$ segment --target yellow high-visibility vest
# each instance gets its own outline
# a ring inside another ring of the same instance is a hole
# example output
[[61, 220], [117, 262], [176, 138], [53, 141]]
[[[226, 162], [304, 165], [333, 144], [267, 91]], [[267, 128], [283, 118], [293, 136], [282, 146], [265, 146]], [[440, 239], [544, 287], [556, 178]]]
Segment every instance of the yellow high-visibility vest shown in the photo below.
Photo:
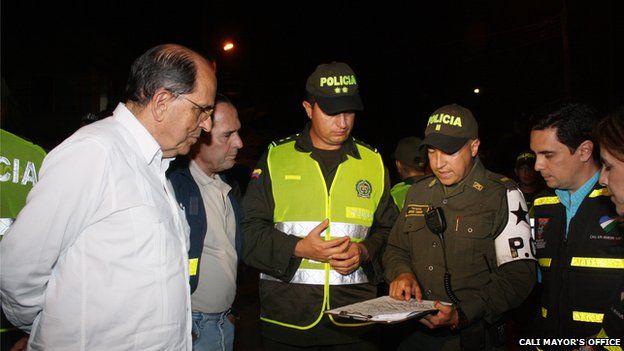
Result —
[[[267, 162], [275, 205], [273, 219], [276, 228], [286, 234], [304, 237], [316, 226], [325, 219], [329, 219], [329, 226], [320, 236], [326, 240], [348, 236], [352, 242], [361, 242], [367, 237], [374, 219], [374, 215], [384, 191], [384, 167], [381, 157], [377, 152], [357, 144], [360, 160], [349, 155], [348, 159], [339, 165], [328, 193], [324, 177], [319, 165], [308, 153], [300, 152], [294, 148], [295, 140], [277, 145], [272, 145], [268, 150]], [[321, 320], [323, 312], [329, 305], [329, 286], [365, 283], [369, 281], [361, 267], [348, 275], [343, 275], [330, 268], [330, 264], [303, 259], [290, 283], [324, 285], [324, 302], [318, 319], [309, 326], [297, 326], [262, 318], [265, 321], [299, 329], [310, 329]], [[261, 279], [278, 280], [267, 274], [261, 274]]]

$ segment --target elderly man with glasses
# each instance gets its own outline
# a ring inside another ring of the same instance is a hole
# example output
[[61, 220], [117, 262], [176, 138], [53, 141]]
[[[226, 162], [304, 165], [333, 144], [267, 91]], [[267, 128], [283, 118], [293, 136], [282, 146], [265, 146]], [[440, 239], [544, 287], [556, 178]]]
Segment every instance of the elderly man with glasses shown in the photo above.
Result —
[[52, 151], [44, 161], [39, 181], [29, 195], [28, 202], [1, 242], [0, 253], [2, 272], [0, 284], [3, 309], [12, 323], [30, 334], [28, 350], [191, 350], [191, 323], [188, 262], [188, 226], [165, 175], [171, 159], [178, 154], [185, 154], [197, 140], [201, 130], [209, 131], [216, 89], [216, 80], [213, 67], [207, 60], [188, 48], [171, 44], [151, 48], [133, 63], [126, 90], [129, 100], [118, 105], [112, 116], [82, 128]]

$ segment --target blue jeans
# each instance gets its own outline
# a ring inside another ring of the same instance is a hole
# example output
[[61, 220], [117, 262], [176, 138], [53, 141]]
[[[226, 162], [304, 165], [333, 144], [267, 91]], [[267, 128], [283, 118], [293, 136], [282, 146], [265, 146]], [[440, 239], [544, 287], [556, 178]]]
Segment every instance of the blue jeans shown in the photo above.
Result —
[[233, 351], [233, 346], [234, 334], [235, 330], [234, 326], [228, 318], [230, 310], [220, 313], [210, 313], [192, 312], [192, 330], [194, 337], [193, 350], [202, 351]]

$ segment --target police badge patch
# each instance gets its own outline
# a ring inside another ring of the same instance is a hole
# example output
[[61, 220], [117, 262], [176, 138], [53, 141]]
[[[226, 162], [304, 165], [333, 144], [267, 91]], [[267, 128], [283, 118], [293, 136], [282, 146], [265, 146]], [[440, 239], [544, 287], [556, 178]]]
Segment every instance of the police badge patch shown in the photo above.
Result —
[[406, 217], [417, 216], [424, 217], [426, 212], [429, 208], [429, 205], [428, 205], [406, 204], [407, 210], [405, 216]]
[[370, 196], [372, 191], [372, 187], [370, 183], [366, 180], [359, 180], [356, 184], [356, 189], [358, 198], [359, 197], [366, 198], [370, 198]]

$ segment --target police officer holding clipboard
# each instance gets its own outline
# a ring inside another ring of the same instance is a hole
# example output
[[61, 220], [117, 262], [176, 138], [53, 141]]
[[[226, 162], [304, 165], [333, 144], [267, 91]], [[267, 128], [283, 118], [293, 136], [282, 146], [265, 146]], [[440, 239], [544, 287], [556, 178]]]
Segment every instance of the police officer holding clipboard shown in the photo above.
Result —
[[477, 123], [470, 110], [455, 104], [440, 107], [429, 118], [423, 143], [427, 146], [430, 166], [434, 174], [415, 183], [408, 192], [403, 210], [391, 232], [384, 257], [385, 277], [390, 283], [390, 296], [399, 299], [424, 299], [453, 302], [450, 306], [437, 303], [438, 313], [421, 318], [422, 326], [403, 341], [398, 350], [493, 350], [504, 347], [504, 332], [500, 320], [503, 313], [519, 305], [527, 297], [535, 282], [535, 260], [530, 249], [530, 232], [526, 204], [516, 184], [507, 178], [486, 170], [477, 156], [480, 143]]

